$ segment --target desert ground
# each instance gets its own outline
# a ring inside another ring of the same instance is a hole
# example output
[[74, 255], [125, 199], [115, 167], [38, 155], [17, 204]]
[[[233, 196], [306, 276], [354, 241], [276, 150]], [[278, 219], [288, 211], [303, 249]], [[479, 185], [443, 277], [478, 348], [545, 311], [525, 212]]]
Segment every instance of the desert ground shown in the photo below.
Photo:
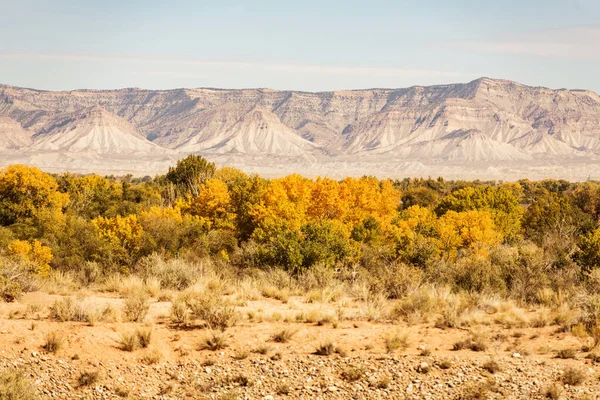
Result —
[[[42, 398], [61, 399], [355, 399], [501, 399], [600, 399], [600, 372], [589, 339], [561, 329], [559, 322], [569, 318], [569, 309], [530, 309], [505, 301], [481, 300], [477, 306], [450, 316], [447, 310], [423, 312], [418, 309], [405, 309], [404, 318], [389, 321], [385, 315], [397, 305], [391, 300], [354, 298], [330, 289], [306, 294], [289, 293], [273, 287], [259, 289], [246, 284], [229, 289], [224, 286], [210, 291], [217, 305], [231, 304], [231, 319], [223, 329], [209, 329], [205, 321], [194, 319], [172, 310], [172, 303], [180, 295], [131, 279], [111, 291], [51, 289], [27, 293], [17, 301], [0, 305], [0, 373], [25, 375]], [[137, 322], [124, 322], [131, 313], [126, 302], [138, 290], [147, 290], [146, 306]]]

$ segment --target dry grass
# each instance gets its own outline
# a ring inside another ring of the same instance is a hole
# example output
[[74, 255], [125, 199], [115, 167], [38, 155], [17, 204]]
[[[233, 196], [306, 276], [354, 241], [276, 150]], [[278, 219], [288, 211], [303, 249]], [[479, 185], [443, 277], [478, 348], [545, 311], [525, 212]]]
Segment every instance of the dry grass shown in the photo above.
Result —
[[456, 351], [465, 349], [469, 349], [473, 351], [478, 352], [485, 351], [487, 348], [487, 344], [484, 336], [480, 334], [473, 334], [470, 338], [454, 343], [452, 350]]
[[151, 326], [146, 326], [148, 327], [141, 327], [137, 328], [135, 333], [137, 338], [138, 343], [141, 348], [147, 348], [150, 344], [152, 338], [152, 334], [153, 330]]
[[326, 341], [321, 343], [316, 347], [316, 348], [314, 352], [315, 355], [324, 356], [329, 356], [334, 354], [335, 353], [339, 352], [338, 349], [334, 343], [330, 341]]
[[272, 350], [270, 346], [264, 345], [260, 345], [253, 351], [256, 353], [262, 355], [266, 355]]
[[355, 382], [361, 380], [365, 375], [365, 371], [363, 367], [359, 366], [349, 366], [343, 370], [341, 374], [342, 379], [343, 379], [348, 382]]
[[152, 365], [157, 363], [160, 362], [163, 357], [163, 354], [157, 349], [153, 349], [148, 351], [139, 359], [145, 364], [148, 365]]
[[57, 332], [51, 332], [46, 335], [46, 340], [44, 345], [43, 346], [44, 350], [45, 350], [50, 353], [57, 353], [60, 349], [62, 347], [63, 343], [61, 335]]
[[0, 373], [0, 399], [13, 400], [36, 400], [40, 398], [35, 387], [30, 380], [26, 378], [24, 374], [16, 369], [8, 368]]
[[568, 367], [564, 372], [561, 378], [562, 382], [571, 386], [577, 386], [583, 383], [587, 378], [587, 374], [583, 369], [574, 367]]
[[283, 329], [274, 335], [272, 338], [273, 341], [279, 343], [286, 343], [290, 341], [292, 337], [296, 334], [296, 331], [288, 329]]
[[123, 307], [123, 314], [126, 320], [132, 322], [142, 322], [145, 318], [148, 312], [149, 308], [148, 297], [146, 293], [142, 292], [136, 292], [129, 295], [125, 300]]
[[207, 350], [216, 351], [224, 349], [229, 346], [226, 334], [224, 332], [216, 330], [208, 332], [204, 338], [199, 346], [200, 350]]
[[404, 350], [408, 348], [409, 342], [409, 336], [410, 336], [408, 332], [402, 332], [394, 331], [387, 334], [384, 339], [385, 347], [387, 353], [392, 353], [400, 349]]
[[542, 393], [543, 397], [548, 399], [555, 400], [559, 400], [563, 392], [563, 385], [560, 384], [555, 382], [555, 383], [550, 384], [545, 387], [542, 389]]
[[120, 333], [120, 338], [119, 343], [121, 350], [128, 351], [126, 352], [131, 352], [135, 351], [138, 347], [138, 339], [137, 335], [135, 331], [125, 331]]
[[570, 348], [566, 348], [557, 351], [556, 357], [562, 359], [574, 359], [576, 356], [576, 352], [574, 349]]
[[78, 377], [77, 382], [79, 387], [81, 387], [90, 386], [95, 384], [99, 381], [100, 375], [99, 371], [82, 371]]
[[186, 302], [191, 312], [191, 317], [204, 321], [210, 329], [217, 329], [223, 331], [229, 327], [233, 326], [240, 320], [240, 315], [229, 301], [217, 295], [209, 293], [199, 293], [189, 295]]
[[482, 368], [492, 374], [494, 374], [501, 371], [502, 369], [499, 363], [493, 358], [491, 358], [491, 359], [485, 362], [482, 366]]

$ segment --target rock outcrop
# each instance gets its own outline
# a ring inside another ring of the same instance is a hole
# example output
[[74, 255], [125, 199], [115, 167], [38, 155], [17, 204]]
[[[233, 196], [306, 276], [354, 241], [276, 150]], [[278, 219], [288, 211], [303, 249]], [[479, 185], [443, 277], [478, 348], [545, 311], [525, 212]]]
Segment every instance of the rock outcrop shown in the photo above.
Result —
[[550, 167], [548, 175], [557, 175], [555, 166], [586, 162], [587, 166], [600, 164], [600, 96], [590, 91], [531, 87], [508, 81], [482, 78], [469, 83], [400, 89], [378, 89], [313, 93], [262, 89], [229, 90], [209, 89], [148, 90], [128, 89], [109, 91], [80, 90], [64, 92], [48, 92], [0, 85], [0, 150], [17, 148], [28, 161], [42, 152], [76, 154], [93, 152], [108, 160], [114, 154], [149, 154], [144, 160], [149, 161], [153, 154], [169, 154], [176, 158], [189, 153], [197, 153], [256, 172], [277, 173], [282, 166], [296, 165], [298, 172], [327, 174], [330, 165], [334, 176], [343, 162], [346, 173], [372, 173], [388, 175], [410, 175], [410, 171], [398, 169], [398, 165], [418, 165], [426, 174], [449, 173], [439, 165], [455, 167], [456, 174], [476, 168], [488, 174], [492, 165], [496, 171], [519, 168], [525, 173], [533, 166], [544, 176], [543, 168]]

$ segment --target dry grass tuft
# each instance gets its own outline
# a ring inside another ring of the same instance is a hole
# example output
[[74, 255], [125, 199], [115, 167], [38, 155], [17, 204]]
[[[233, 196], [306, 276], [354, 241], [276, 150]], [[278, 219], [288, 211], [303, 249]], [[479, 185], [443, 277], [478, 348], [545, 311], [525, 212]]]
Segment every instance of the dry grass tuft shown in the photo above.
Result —
[[124, 332], [121, 332], [120, 337], [119, 344], [121, 349], [128, 352], [132, 352], [136, 350], [138, 346], [138, 339], [137, 335], [135, 331], [128, 331]]
[[53, 353], [57, 353], [60, 349], [62, 346], [63, 342], [61, 337], [58, 332], [49, 332], [46, 337], [46, 341], [43, 347], [47, 352]]
[[221, 350], [229, 346], [226, 334], [222, 331], [213, 330], [208, 333], [202, 341], [200, 345], [200, 350], [207, 350], [216, 351]]
[[361, 380], [365, 375], [365, 371], [363, 367], [359, 366], [349, 366], [343, 370], [341, 374], [342, 378], [343, 379], [348, 382], [355, 382]]
[[27, 379], [23, 373], [17, 370], [9, 368], [0, 373], [0, 399], [13, 400], [36, 400], [40, 398], [35, 387], [28, 378]]
[[141, 327], [136, 329], [136, 335], [138, 343], [141, 348], [147, 348], [150, 344], [152, 336], [153, 331], [151, 326], [147, 326], [149, 327]]
[[571, 386], [577, 386], [581, 384], [586, 380], [587, 376], [586, 372], [583, 369], [574, 367], [568, 367], [564, 372], [561, 379], [563, 383], [567, 384]]
[[77, 380], [78, 386], [81, 387], [89, 386], [93, 385], [99, 381], [100, 375], [99, 371], [85, 371], [81, 372]]
[[409, 340], [409, 332], [401, 332], [395, 331], [386, 335], [384, 339], [386, 351], [389, 354], [394, 352], [400, 349], [404, 350], [408, 348]]
[[491, 358], [491, 359], [485, 362], [482, 366], [482, 368], [492, 374], [494, 374], [501, 371], [502, 369], [499, 363], [493, 358]]
[[484, 336], [480, 334], [473, 334], [470, 338], [455, 343], [452, 350], [456, 351], [465, 349], [469, 349], [473, 351], [479, 352], [487, 350], [487, 345]]
[[279, 343], [286, 343], [290, 341], [292, 337], [296, 334], [296, 331], [288, 329], [283, 329], [274, 335], [272, 338], [273, 341]]
[[576, 356], [576, 352], [574, 349], [570, 348], [565, 348], [567, 349], [562, 349], [557, 351], [556, 357], [562, 359], [574, 359]]
[[146, 316], [148, 312], [149, 308], [148, 297], [146, 293], [142, 292], [135, 292], [127, 297], [124, 304], [123, 309], [123, 313], [126, 320], [132, 322], [142, 322]]
[[163, 354], [157, 349], [153, 349], [153, 350], [148, 351], [140, 358], [141, 362], [142, 362], [147, 365], [152, 365], [158, 363], [163, 358]]

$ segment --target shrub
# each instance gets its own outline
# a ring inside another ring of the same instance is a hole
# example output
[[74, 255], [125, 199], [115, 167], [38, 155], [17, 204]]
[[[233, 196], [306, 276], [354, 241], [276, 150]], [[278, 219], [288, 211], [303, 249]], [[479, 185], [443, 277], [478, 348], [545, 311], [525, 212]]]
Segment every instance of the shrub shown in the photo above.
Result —
[[563, 390], [563, 385], [560, 384], [555, 382], [543, 388], [542, 393], [544, 397], [545, 398], [553, 400], [557, 400], [561, 397]]
[[482, 366], [482, 368], [492, 374], [494, 374], [497, 372], [501, 371], [501, 367], [499, 363], [494, 359], [493, 358], [485, 362]]
[[49, 332], [46, 337], [46, 341], [43, 347], [47, 352], [54, 353], [58, 352], [62, 346], [62, 339], [61, 335], [57, 332]]
[[177, 299], [172, 302], [171, 306], [170, 315], [171, 321], [175, 324], [184, 324], [188, 322], [188, 315], [187, 306], [185, 301], [181, 299]]
[[319, 344], [315, 350], [314, 354], [322, 356], [329, 356], [335, 353], [337, 349], [334, 343], [330, 341], [329, 341]]
[[163, 357], [162, 353], [158, 350], [157, 349], [153, 349], [153, 350], [146, 352], [140, 359], [144, 364], [149, 365], [155, 364], [159, 362], [162, 358]]
[[585, 381], [587, 377], [585, 371], [582, 369], [573, 367], [569, 367], [563, 372], [562, 379], [563, 383], [567, 384], [571, 386], [577, 386], [581, 384]]
[[289, 384], [285, 383], [281, 383], [277, 386], [276, 391], [276, 393], [279, 395], [289, 395], [289, 394], [291, 391]]
[[271, 351], [271, 347], [270, 347], [266, 345], [262, 345], [260, 346], [254, 350], [254, 352], [262, 355], [266, 355]]
[[0, 275], [0, 298], [6, 302], [13, 302], [19, 299], [22, 295], [22, 291], [19, 282], [13, 281], [6, 278]]
[[376, 381], [374, 386], [379, 389], [386, 389], [390, 386], [391, 382], [391, 380], [388, 376], [384, 376], [382, 377]]
[[567, 349], [562, 349], [558, 351], [556, 357], [562, 359], [574, 359], [576, 356], [576, 352], [574, 349], [570, 348], [565, 348]]
[[121, 350], [127, 351], [128, 352], [132, 352], [136, 350], [138, 346], [138, 337], [135, 331], [127, 331], [125, 332], [121, 332], [120, 336], [120, 340], [119, 342]]
[[379, 292], [385, 293], [388, 298], [395, 299], [400, 299], [408, 294], [416, 291], [422, 283], [424, 279], [424, 274], [422, 269], [414, 267], [398, 262], [387, 263], [380, 262], [369, 268], [369, 282], [371, 290]]
[[487, 346], [485, 339], [482, 335], [477, 334], [473, 334], [471, 337], [465, 340], [457, 342], [453, 345], [453, 350], [456, 351], [464, 349], [469, 349], [478, 352], [486, 350]]
[[73, 298], [69, 297], [66, 297], [59, 300], [55, 300], [53, 304], [49, 308], [50, 314], [50, 318], [61, 322], [74, 321], [85, 321], [84, 316], [81, 308]]
[[99, 371], [83, 371], [85, 372], [81, 372], [77, 380], [78, 384], [78, 386], [82, 387], [85, 386], [90, 386], [94, 384], [98, 381], [100, 376]]
[[288, 329], [283, 329], [283, 330], [274, 335], [272, 339], [276, 342], [279, 343], [286, 343], [294, 336], [296, 332], [292, 330]]
[[249, 351], [245, 350], [240, 350], [236, 352], [233, 357], [236, 360], [243, 360], [249, 357], [250, 353]]
[[77, 273], [77, 278], [82, 286], [86, 287], [91, 285], [95, 283], [99, 280], [102, 275], [102, 270], [100, 265], [96, 262], [86, 261], [81, 267]]
[[213, 330], [208, 333], [203, 340], [200, 345], [200, 350], [207, 350], [216, 351], [221, 350], [229, 346], [228, 341], [227, 343], [227, 338], [224, 332], [220, 331]]
[[386, 351], [388, 353], [392, 353], [400, 349], [405, 349], [408, 347], [409, 335], [407, 331], [402, 333], [395, 331], [386, 335], [384, 339]]
[[134, 322], [142, 322], [146, 316], [148, 312], [149, 308], [148, 297], [145, 293], [138, 292], [127, 297], [124, 303], [123, 309], [123, 313], [127, 321]]
[[143, 348], [147, 348], [150, 344], [152, 336], [152, 327], [146, 327], [142, 328], [137, 328], [136, 331], [137, 340], [139, 345]]
[[0, 373], [0, 399], [13, 400], [36, 400], [40, 398], [33, 384], [20, 371], [13, 369], [7, 369]]
[[232, 304], [228, 301], [223, 299], [220, 297], [213, 294], [202, 294], [200, 295], [192, 296], [188, 299], [187, 303], [191, 311], [191, 317], [202, 320], [207, 324], [210, 329], [218, 329], [223, 331], [227, 328], [236, 324], [239, 318], [239, 315]]
[[341, 375], [343, 379], [347, 381], [348, 382], [355, 382], [363, 378], [365, 374], [365, 369], [359, 366], [350, 366], [343, 370]]

